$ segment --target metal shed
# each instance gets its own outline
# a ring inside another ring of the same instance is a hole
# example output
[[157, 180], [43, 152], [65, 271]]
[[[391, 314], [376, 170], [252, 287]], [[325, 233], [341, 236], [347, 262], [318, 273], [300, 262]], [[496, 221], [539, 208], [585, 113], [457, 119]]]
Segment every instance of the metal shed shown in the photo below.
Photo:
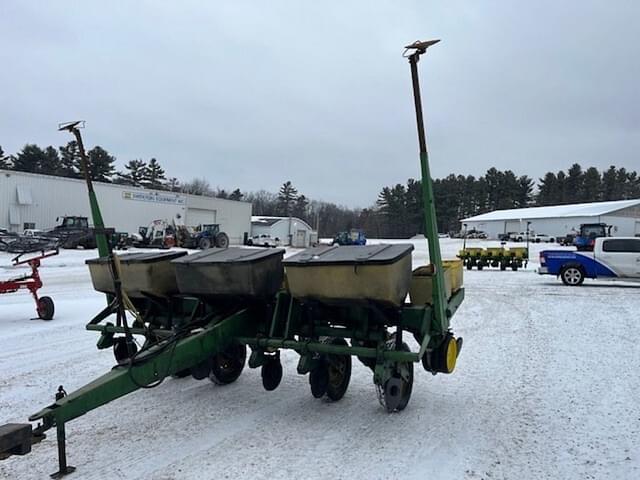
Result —
[[640, 199], [627, 200], [600, 202], [503, 210], [499, 210], [463, 219], [461, 223], [462, 231], [466, 223], [468, 231], [474, 229], [486, 232], [489, 238], [496, 239], [498, 235], [513, 232], [524, 232], [527, 227], [527, 222], [531, 222], [529, 228], [534, 233], [546, 234], [555, 237], [574, 233], [582, 223], [605, 223], [612, 226], [612, 236], [640, 236]]
[[[94, 182], [95, 190], [100, 201], [105, 223], [121, 231], [135, 234], [140, 226], [145, 226], [155, 219], [173, 220], [189, 226], [218, 223], [229, 236], [231, 243], [240, 244], [251, 230], [251, 203], [165, 191], [145, 189], [123, 185]], [[20, 232], [27, 228], [48, 229], [56, 225], [56, 218], [66, 215], [91, 216], [84, 180], [6, 170], [0, 170], [0, 228]]]
[[291, 246], [301, 248], [306, 248], [317, 242], [317, 234], [308, 223], [301, 219], [296, 217], [256, 216], [251, 216], [251, 236], [268, 235], [275, 239], [279, 240], [283, 246]]

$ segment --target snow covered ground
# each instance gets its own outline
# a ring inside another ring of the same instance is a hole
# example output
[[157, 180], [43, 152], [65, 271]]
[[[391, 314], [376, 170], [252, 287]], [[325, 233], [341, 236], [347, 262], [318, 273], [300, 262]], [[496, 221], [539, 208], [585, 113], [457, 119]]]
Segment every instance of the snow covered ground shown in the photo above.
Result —
[[[455, 373], [433, 377], [419, 367], [409, 408], [399, 414], [387, 415], [377, 401], [370, 371], [356, 361], [349, 391], [341, 402], [330, 403], [312, 398], [306, 378], [295, 374], [297, 355], [284, 353], [285, 378], [274, 393], [262, 390], [259, 370], [247, 369], [236, 383], [223, 387], [194, 379], [167, 380], [158, 388], [136, 392], [67, 424], [69, 463], [79, 468], [69, 479], [177, 479], [240, 478], [263, 479], [305, 478], [368, 479], [540, 479], [640, 479], [640, 314], [640, 285], [587, 282], [580, 288], [565, 287], [554, 277], [535, 275], [537, 251], [549, 245], [532, 245], [532, 262], [526, 271], [465, 271], [466, 300], [452, 321], [455, 332], [466, 340]], [[69, 392], [108, 370], [114, 364], [111, 351], [96, 351], [97, 334], [83, 330], [85, 322], [103, 306], [103, 296], [93, 292], [84, 261], [96, 252], [67, 251], [44, 261], [41, 270], [45, 285], [41, 292], [54, 298], [57, 312], [54, 321], [28, 320], [36, 315], [31, 298], [25, 293], [0, 296], [0, 423], [19, 422], [52, 401], [55, 390], [61, 383]], [[57, 469], [55, 433], [51, 434], [28, 455], [0, 461], [0, 479], [40, 479]], [[441, 240], [444, 257], [452, 258], [461, 245], [461, 240]], [[0, 279], [14, 275], [8, 254], [0, 254]], [[416, 239], [415, 265], [427, 258], [425, 241]]]

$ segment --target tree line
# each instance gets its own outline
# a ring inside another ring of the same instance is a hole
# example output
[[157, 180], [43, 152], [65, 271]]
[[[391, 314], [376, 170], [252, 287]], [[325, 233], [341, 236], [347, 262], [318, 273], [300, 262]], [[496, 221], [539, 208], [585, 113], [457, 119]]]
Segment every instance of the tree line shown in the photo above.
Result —
[[[285, 181], [277, 193], [262, 190], [255, 192], [244, 192], [239, 188], [230, 189], [214, 188], [202, 177], [181, 183], [176, 177], [168, 177], [156, 158], [145, 161], [141, 159], [129, 160], [122, 171], [116, 170], [114, 157], [98, 145], [87, 152], [90, 163], [90, 177], [96, 181], [252, 202], [254, 216], [295, 216], [318, 228], [320, 236], [331, 236], [340, 231], [361, 227], [370, 237], [385, 238], [406, 238], [425, 232], [421, 182], [410, 178], [406, 183], [383, 187], [375, 203], [368, 208], [358, 209], [311, 199], [298, 191], [291, 181]], [[640, 198], [640, 179], [637, 172], [611, 166], [602, 172], [593, 166], [585, 170], [577, 162], [565, 171], [547, 172], [537, 182], [525, 175], [518, 176], [511, 170], [500, 171], [492, 167], [479, 177], [451, 174], [433, 181], [439, 232], [458, 232], [461, 219], [495, 210], [576, 203]], [[41, 148], [34, 144], [27, 144], [16, 155], [5, 155], [0, 146], [0, 169], [6, 169], [76, 178], [81, 178], [78, 146], [72, 140], [66, 146]]]
[[[529, 207], [630, 199], [640, 198], [640, 179], [637, 172], [611, 166], [602, 172], [593, 166], [584, 171], [577, 162], [566, 171], [548, 172], [536, 183], [528, 176], [516, 176], [511, 170], [501, 171], [491, 168], [480, 178], [453, 174], [441, 179], [434, 179], [433, 185], [439, 231], [444, 233], [460, 231], [460, 219], [496, 210]], [[406, 185], [400, 184], [382, 189], [375, 206], [362, 220], [362, 224], [370, 231], [383, 238], [406, 238], [425, 231], [420, 181], [409, 179]]]
[[[129, 185], [139, 187], [177, 191], [179, 190], [179, 183], [176, 178], [167, 178], [164, 170], [156, 159], [152, 158], [147, 162], [140, 159], [131, 160], [125, 164], [123, 171], [116, 171], [115, 163], [116, 158], [100, 146], [96, 146], [86, 152], [89, 162], [89, 175], [93, 181]], [[20, 151], [13, 155], [5, 155], [0, 145], [0, 169], [4, 169], [72, 178], [82, 178], [79, 148], [76, 141], [70, 141], [66, 145], [58, 147], [49, 146], [42, 148], [35, 144], [27, 144]]]

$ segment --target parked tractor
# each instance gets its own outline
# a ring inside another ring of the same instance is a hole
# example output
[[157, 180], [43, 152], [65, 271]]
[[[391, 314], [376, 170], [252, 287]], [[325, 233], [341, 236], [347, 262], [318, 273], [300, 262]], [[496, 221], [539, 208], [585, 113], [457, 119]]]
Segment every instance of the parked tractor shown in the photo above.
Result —
[[60, 247], [68, 249], [75, 249], [79, 247], [86, 249], [92, 249], [96, 248], [96, 242], [94, 229], [89, 226], [88, 218], [84, 216], [63, 216], [60, 224], [55, 227], [51, 230], [45, 233], [46, 236], [55, 237], [59, 240]]
[[332, 242], [331, 245], [351, 246], [355, 245], [362, 246], [366, 245], [367, 240], [365, 235], [362, 230], [355, 229], [351, 229], [349, 232], [345, 231], [337, 233]]
[[578, 251], [593, 251], [596, 238], [611, 236], [610, 233], [612, 227], [603, 223], [591, 223], [589, 224], [581, 224], [579, 234], [574, 237], [573, 244], [576, 247]]
[[200, 249], [204, 250], [212, 247], [227, 248], [229, 245], [229, 239], [228, 235], [220, 230], [220, 224], [204, 224], [199, 226], [195, 230], [195, 244]]

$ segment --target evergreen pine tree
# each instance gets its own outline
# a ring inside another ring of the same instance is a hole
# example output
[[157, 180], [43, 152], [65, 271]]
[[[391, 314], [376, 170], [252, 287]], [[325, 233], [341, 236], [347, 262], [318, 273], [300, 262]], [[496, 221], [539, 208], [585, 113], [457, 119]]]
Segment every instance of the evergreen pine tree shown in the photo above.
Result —
[[305, 195], [300, 194], [295, 200], [293, 207], [293, 216], [295, 216], [306, 221], [308, 218], [308, 208], [309, 202]]
[[617, 170], [615, 166], [610, 166], [609, 169], [604, 172], [602, 176], [602, 200], [605, 201], [616, 200], [620, 199], [620, 190], [618, 184], [618, 174]]
[[514, 206], [517, 208], [523, 208], [528, 207], [530, 203], [532, 198], [533, 187], [534, 181], [529, 177], [525, 175], [518, 178], [517, 194], [515, 198]]
[[5, 156], [4, 152], [1, 146], [0, 147], [0, 169], [11, 169], [12, 167], [12, 163], [10, 160], [11, 156]]
[[237, 188], [229, 195], [229, 199], [232, 200], [241, 201], [244, 196], [244, 194], [239, 190], [241, 189]]
[[292, 184], [291, 181], [287, 181], [282, 185], [278, 194], [278, 213], [283, 216], [288, 216], [292, 215], [293, 206], [296, 199], [298, 195], [298, 192]]
[[96, 146], [87, 152], [89, 163], [90, 177], [95, 181], [110, 183], [115, 172], [115, 165], [116, 158], [110, 154], [100, 146]]
[[557, 192], [557, 179], [556, 175], [552, 172], [547, 172], [543, 178], [539, 179], [539, 188], [537, 198], [537, 204], [540, 206], [544, 206], [556, 204], [558, 200], [556, 196]]
[[60, 155], [60, 164], [59, 175], [72, 178], [81, 178], [81, 171], [79, 157], [80, 159], [79, 149], [77, 143], [74, 141], [69, 141], [66, 146], [59, 147]]
[[164, 169], [160, 166], [158, 162], [155, 158], [151, 158], [150, 162], [147, 165], [145, 172], [145, 177], [143, 181], [143, 185], [148, 188], [157, 189], [161, 189], [163, 186], [166, 179]]
[[579, 197], [579, 202], [593, 202], [601, 200], [601, 177], [599, 171], [594, 167], [590, 167], [585, 171], [582, 186], [582, 191]]
[[34, 173], [39, 173], [45, 160], [45, 153], [41, 148], [34, 144], [26, 144], [16, 157], [14, 161], [13, 169], [19, 171]]
[[583, 195], [584, 181], [584, 174], [581, 167], [577, 162], [568, 169], [565, 185], [565, 201], [568, 203], [576, 203], [580, 201]]
[[625, 191], [625, 198], [630, 199], [636, 199], [640, 198], [640, 178], [635, 170], [627, 174], [628, 176]]
[[147, 166], [145, 162], [139, 159], [128, 161], [125, 167], [126, 172], [118, 172], [117, 175], [122, 183], [138, 187], [142, 187], [147, 177]]
[[556, 175], [557, 182], [556, 185], [556, 191], [554, 192], [554, 196], [557, 200], [553, 204], [564, 204], [568, 203], [566, 200], [566, 183], [567, 177], [564, 171], [559, 171]]
[[40, 168], [40, 172], [47, 175], [59, 175], [61, 167], [61, 161], [59, 156], [58, 151], [55, 147], [49, 146], [44, 150], [44, 156]]

